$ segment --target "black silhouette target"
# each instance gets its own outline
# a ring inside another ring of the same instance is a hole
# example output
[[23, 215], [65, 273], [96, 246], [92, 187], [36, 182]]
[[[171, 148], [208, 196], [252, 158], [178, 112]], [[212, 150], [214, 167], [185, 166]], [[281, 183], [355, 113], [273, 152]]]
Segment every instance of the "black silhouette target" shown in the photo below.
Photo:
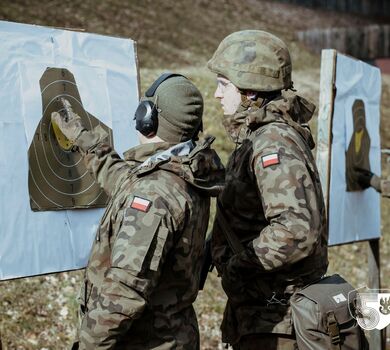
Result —
[[28, 152], [29, 160], [29, 176], [28, 180], [31, 210], [36, 211], [59, 210], [81, 208], [104, 207], [108, 199], [104, 191], [90, 174], [86, 168], [79, 152], [74, 151], [68, 141], [51, 122], [51, 115], [53, 111], [63, 112], [63, 106], [60, 101], [61, 96], [65, 98], [71, 103], [73, 111], [81, 117], [86, 128], [90, 130], [100, 124], [109, 134], [108, 141], [112, 147], [112, 130], [92, 115], [84, 110], [73, 74], [66, 69], [56, 68], [47, 68], [40, 80], [40, 84], [43, 108], [41, 121], [38, 125]]
[[364, 189], [359, 182], [359, 175], [356, 168], [364, 169], [371, 172], [369, 154], [371, 142], [369, 134], [366, 125], [366, 114], [364, 101], [360, 99], [356, 99], [352, 106], [353, 128], [353, 133], [346, 152], [346, 177], [347, 191], [362, 191]]

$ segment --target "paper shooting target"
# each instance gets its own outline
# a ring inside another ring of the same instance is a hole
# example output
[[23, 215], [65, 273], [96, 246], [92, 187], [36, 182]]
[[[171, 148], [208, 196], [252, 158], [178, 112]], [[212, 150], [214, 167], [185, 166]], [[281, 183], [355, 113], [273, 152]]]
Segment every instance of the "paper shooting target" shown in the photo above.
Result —
[[346, 154], [346, 179], [347, 191], [361, 191], [366, 190], [359, 183], [359, 174], [356, 169], [358, 168], [368, 170], [366, 171], [371, 171], [369, 158], [369, 154], [371, 142], [369, 134], [366, 125], [366, 114], [364, 101], [360, 99], [356, 99], [352, 106], [353, 132]]
[[30, 205], [33, 211], [59, 210], [81, 208], [104, 207], [108, 199], [104, 191], [90, 174], [83, 163], [81, 155], [73, 150], [70, 142], [61, 132], [56, 125], [51, 123], [51, 115], [53, 111], [63, 112], [63, 106], [59, 98], [64, 97], [71, 103], [73, 111], [81, 117], [86, 128], [90, 130], [100, 124], [109, 134], [109, 144], [113, 146], [112, 130], [101, 122], [95, 117], [84, 110], [73, 74], [66, 69], [56, 68], [47, 68], [40, 80], [40, 84], [42, 100], [42, 118], [38, 125], [28, 152], [29, 164], [29, 174], [28, 178]]

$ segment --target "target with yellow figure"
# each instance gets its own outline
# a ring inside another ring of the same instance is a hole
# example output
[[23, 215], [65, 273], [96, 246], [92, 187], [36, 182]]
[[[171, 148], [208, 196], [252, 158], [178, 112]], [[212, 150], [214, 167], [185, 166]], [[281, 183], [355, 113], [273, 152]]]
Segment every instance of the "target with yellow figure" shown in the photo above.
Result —
[[363, 189], [358, 182], [359, 175], [355, 169], [362, 169], [371, 171], [369, 158], [370, 144], [370, 137], [366, 125], [366, 118], [365, 105], [363, 99], [356, 99], [352, 106], [353, 132], [346, 154], [346, 179], [347, 191], [362, 191]]
[[319, 116], [318, 115], [317, 162], [328, 215], [329, 245], [338, 245], [353, 242], [377, 239], [381, 236], [380, 196], [373, 187], [366, 187], [372, 173], [380, 177], [381, 169], [380, 122], [381, 90], [381, 73], [379, 69], [367, 63], [339, 53], [335, 50], [329, 49], [322, 51]]
[[139, 144], [133, 117], [139, 102], [139, 75], [137, 61], [136, 43], [130, 39], [4, 21], [0, 21], [0, 82], [2, 87], [0, 97], [0, 216], [3, 220], [0, 235], [0, 281], [82, 268], [86, 266], [93, 240], [107, 201], [106, 193], [87, 170], [78, 151], [51, 121], [52, 112], [65, 113], [67, 105], [61, 102], [61, 97], [69, 101], [73, 111], [81, 117], [83, 126], [89, 130], [99, 125], [108, 133], [105, 142], [114, 146], [118, 155]]
[[35, 211], [59, 210], [79, 208], [104, 207], [107, 202], [107, 197], [103, 189], [97, 184], [83, 164], [81, 156], [78, 152], [74, 152], [72, 142], [65, 137], [56, 124], [51, 122], [51, 112], [65, 113], [65, 109], [60, 98], [66, 98], [71, 102], [73, 109], [82, 119], [85, 126], [90, 130], [100, 124], [109, 134], [109, 144], [113, 144], [111, 129], [89, 113], [84, 110], [73, 74], [66, 69], [56, 68], [47, 68], [40, 80], [43, 111], [43, 116], [37, 127], [28, 153], [29, 157], [29, 179], [28, 179], [31, 209]]

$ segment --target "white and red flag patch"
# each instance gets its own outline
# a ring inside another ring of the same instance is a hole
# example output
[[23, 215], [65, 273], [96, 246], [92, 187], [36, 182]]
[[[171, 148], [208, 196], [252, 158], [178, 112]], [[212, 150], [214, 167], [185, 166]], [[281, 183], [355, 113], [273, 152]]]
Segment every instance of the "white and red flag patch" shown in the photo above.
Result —
[[278, 153], [271, 153], [273, 154], [266, 155], [261, 157], [263, 168], [265, 168], [269, 166], [279, 164], [280, 162]]
[[131, 208], [141, 211], [146, 212], [148, 211], [152, 203], [152, 202], [146, 199], [144, 199], [140, 197], [135, 196], [130, 206], [131, 206]]

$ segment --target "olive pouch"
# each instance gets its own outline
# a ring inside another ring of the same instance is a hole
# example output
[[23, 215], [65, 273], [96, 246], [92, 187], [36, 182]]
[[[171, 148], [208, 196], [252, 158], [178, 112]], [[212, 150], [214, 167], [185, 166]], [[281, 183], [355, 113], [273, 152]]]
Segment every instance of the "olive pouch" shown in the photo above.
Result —
[[319, 281], [309, 285], [298, 291], [291, 297], [290, 301], [292, 312], [292, 317], [299, 350], [321, 350], [325, 349], [336, 350], [364, 350], [368, 349], [368, 344], [366, 339], [364, 333], [353, 316], [357, 294], [356, 290], [344, 279], [337, 274], [323, 278]]

